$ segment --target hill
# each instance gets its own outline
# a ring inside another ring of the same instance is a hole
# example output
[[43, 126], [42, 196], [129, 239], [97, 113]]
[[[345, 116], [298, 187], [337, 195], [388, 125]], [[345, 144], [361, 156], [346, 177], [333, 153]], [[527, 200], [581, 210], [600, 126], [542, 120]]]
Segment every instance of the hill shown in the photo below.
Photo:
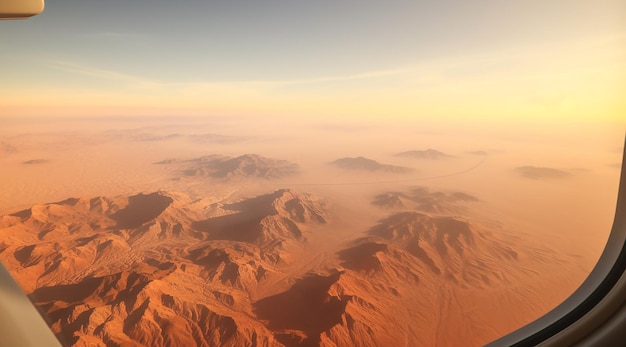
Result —
[[360, 156], [358, 157], [351, 157], [341, 158], [331, 162], [331, 165], [342, 169], [363, 171], [378, 172], [401, 173], [409, 173], [415, 171], [412, 169], [407, 167], [390, 165], [386, 164], [382, 164], [374, 160]]
[[283, 160], [264, 157], [256, 154], [246, 154], [236, 157], [229, 157], [216, 155], [206, 156], [194, 159], [181, 161], [170, 159], [161, 161], [155, 164], [166, 164], [170, 165], [175, 164], [177, 169], [185, 176], [208, 177], [221, 179], [244, 178], [253, 178], [274, 179], [281, 178], [297, 174], [299, 170], [298, 164]]

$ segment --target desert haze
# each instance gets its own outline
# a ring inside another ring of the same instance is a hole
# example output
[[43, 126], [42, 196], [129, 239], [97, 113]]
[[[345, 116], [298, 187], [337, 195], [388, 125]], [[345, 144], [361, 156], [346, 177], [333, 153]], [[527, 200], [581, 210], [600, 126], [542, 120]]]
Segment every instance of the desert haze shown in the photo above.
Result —
[[560, 303], [580, 285], [600, 255], [611, 226], [618, 181], [623, 135], [620, 129], [561, 127], [556, 134], [531, 125], [403, 124], [331, 124], [245, 119], [218, 120], [133, 118], [76, 120], [1, 119], [0, 139], [0, 260], [41, 312], [62, 343], [75, 346], [480, 346], [541, 316]]

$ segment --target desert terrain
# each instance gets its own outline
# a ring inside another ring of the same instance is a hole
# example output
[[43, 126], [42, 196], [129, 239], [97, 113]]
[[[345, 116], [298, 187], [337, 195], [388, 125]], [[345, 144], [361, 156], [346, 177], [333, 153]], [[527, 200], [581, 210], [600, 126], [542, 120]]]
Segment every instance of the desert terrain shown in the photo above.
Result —
[[587, 277], [604, 246], [611, 226], [619, 177], [623, 139], [622, 130], [607, 127], [571, 126], [549, 129], [533, 125], [401, 124], [333, 124], [267, 119], [138, 118], [120, 119], [2, 119], [0, 147], [0, 260], [41, 312], [64, 345], [79, 346], [479, 346], [534, 320], [563, 301]]

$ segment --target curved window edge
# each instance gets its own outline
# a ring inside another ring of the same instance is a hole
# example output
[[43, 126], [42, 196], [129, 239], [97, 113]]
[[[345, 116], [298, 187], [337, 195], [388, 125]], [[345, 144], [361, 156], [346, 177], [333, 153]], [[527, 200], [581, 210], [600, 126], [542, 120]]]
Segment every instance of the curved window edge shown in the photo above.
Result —
[[537, 346], [569, 346], [573, 345], [598, 346], [623, 346], [626, 336], [626, 277], [625, 273], [626, 267], [626, 135], [614, 221], [606, 246], [597, 263], [587, 278], [575, 292], [561, 304], [540, 318], [486, 345], [485, 347], [497, 347], [512, 346], [516, 347]]

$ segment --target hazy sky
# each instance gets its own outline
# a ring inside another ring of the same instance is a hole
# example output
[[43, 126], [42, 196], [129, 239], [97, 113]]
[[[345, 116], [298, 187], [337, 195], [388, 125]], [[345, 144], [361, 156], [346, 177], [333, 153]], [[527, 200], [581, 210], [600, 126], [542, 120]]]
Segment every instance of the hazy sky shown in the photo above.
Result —
[[438, 118], [531, 119], [622, 120], [626, 119], [626, 2], [621, 0], [451, 1], [407, 1], [333, 0], [185, 1], [49, 0], [44, 13], [26, 21], [0, 21], [0, 115], [73, 115], [270, 115], [294, 117], [400, 119]]

